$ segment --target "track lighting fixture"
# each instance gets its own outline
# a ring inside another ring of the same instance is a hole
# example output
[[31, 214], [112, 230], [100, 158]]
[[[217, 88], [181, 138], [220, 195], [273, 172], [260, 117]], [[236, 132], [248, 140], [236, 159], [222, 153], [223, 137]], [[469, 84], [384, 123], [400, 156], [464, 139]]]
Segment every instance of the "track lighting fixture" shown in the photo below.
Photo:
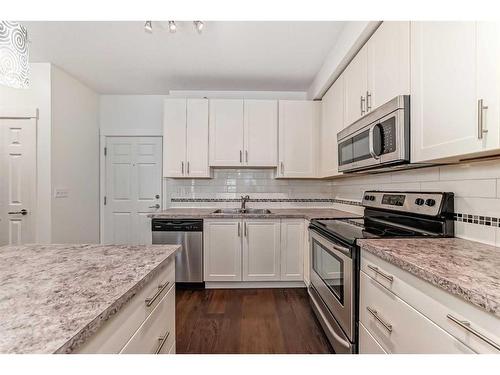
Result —
[[170, 33], [175, 33], [177, 30], [177, 26], [175, 22], [173, 21], [168, 21], [168, 26]]
[[152, 33], [153, 31], [152, 25], [152, 21], [146, 21], [144, 25], [144, 31], [148, 33]]
[[193, 21], [193, 23], [197, 32], [201, 34], [203, 30], [204, 26], [204, 23], [201, 21]]

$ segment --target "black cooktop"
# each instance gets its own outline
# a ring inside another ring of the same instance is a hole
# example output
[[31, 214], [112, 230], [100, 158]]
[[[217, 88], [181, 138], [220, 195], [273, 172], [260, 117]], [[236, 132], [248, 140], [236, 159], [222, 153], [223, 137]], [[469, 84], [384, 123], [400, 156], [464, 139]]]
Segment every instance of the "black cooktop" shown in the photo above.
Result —
[[427, 236], [430, 234], [389, 225], [374, 222], [360, 217], [361, 218], [339, 219], [327, 219], [311, 220], [311, 226], [317, 229], [323, 234], [327, 236], [333, 237], [349, 244], [354, 244], [357, 239], [383, 238], [408, 237], [420, 237]]

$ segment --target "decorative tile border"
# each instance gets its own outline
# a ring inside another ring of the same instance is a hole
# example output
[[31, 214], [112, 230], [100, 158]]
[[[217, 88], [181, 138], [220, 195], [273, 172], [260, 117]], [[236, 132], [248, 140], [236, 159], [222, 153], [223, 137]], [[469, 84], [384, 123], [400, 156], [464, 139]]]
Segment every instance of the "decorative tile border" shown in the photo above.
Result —
[[[361, 206], [361, 202], [338, 199], [320, 198], [270, 198], [254, 199], [252, 198], [247, 201], [252, 202], [305, 202], [303, 203], [312, 202], [333, 203], [337, 203]], [[239, 202], [242, 200], [238, 198], [171, 198], [171, 202], [183, 203], [194, 202]]]
[[500, 218], [488, 216], [475, 215], [460, 213], [454, 213], [454, 220], [460, 222], [475, 224], [496, 227], [500, 227]]

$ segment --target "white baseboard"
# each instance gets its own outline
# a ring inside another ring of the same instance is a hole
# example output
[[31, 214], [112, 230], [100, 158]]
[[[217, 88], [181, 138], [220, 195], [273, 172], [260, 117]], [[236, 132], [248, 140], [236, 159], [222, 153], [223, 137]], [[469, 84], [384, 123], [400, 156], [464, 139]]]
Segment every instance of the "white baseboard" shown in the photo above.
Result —
[[258, 288], [305, 288], [306, 286], [303, 281], [264, 281], [260, 282], [205, 282], [205, 289], [235, 289]]

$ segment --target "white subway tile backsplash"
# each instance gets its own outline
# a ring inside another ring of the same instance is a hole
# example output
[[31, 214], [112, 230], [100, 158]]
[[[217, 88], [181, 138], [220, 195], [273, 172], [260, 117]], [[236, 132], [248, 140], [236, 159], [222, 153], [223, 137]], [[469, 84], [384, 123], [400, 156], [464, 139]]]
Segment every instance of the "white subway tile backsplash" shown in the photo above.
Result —
[[439, 167], [432, 167], [430, 168], [426, 168], [395, 172], [392, 173], [392, 182], [411, 182], [430, 181], [434, 181], [439, 180], [440, 174]]
[[446, 181], [421, 182], [421, 191], [441, 191], [454, 192], [456, 197], [473, 197], [496, 198], [496, 180], [491, 179], [489, 180], [468, 180]]
[[495, 245], [496, 237], [496, 231], [499, 229], [489, 226], [459, 222], [455, 221], [455, 236], [458, 237], [474, 241], [478, 241], [486, 244]]
[[456, 180], [481, 179], [500, 178], [500, 160], [492, 160], [494, 161], [478, 162], [445, 166], [441, 167], [440, 174], [440, 180]]

